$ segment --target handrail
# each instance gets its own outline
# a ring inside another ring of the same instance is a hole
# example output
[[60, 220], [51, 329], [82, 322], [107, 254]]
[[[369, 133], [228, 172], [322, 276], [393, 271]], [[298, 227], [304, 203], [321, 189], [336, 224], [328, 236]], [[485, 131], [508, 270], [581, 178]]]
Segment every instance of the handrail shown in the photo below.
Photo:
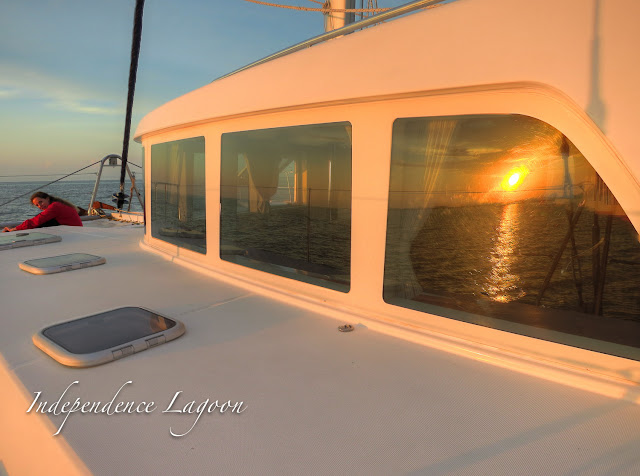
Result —
[[[122, 161], [122, 157], [117, 154], [109, 154], [99, 161], [100, 163], [100, 167], [96, 178], [88, 209], [88, 214], [91, 215], [97, 214], [97, 212], [93, 205], [96, 198], [103, 169], [106, 161], [110, 161], [110, 165], [116, 165], [118, 158]], [[139, 202], [144, 211], [144, 204], [136, 185], [134, 178], [127, 164], [124, 164], [124, 167], [129, 176], [132, 183], [132, 189], [136, 194]], [[131, 197], [132, 201], [133, 197]]]
[[454, 1], [455, 0], [421, 0], [400, 6], [388, 11], [348, 25], [344, 27], [322, 34], [292, 46], [263, 58], [215, 79], [213, 82], [226, 78], [235, 74], [259, 65], [310, 47], [329, 40], [358, 30], [420, 9], [434, 7], [437, 5]]

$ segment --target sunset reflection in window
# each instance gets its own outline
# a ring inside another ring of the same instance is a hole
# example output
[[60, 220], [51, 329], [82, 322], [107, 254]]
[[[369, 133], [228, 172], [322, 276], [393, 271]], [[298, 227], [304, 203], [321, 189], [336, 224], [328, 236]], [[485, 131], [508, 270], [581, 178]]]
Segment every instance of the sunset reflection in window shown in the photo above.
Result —
[[640, 360], [640, 247], [636, 232], [615, 197], [583, 155], [562, 132], [537, 119], [520, 115], [478, 115], [468, 116], [396, 119], [393, 126], [384, 285], [384, 300], [389, 303], [499, 329]]

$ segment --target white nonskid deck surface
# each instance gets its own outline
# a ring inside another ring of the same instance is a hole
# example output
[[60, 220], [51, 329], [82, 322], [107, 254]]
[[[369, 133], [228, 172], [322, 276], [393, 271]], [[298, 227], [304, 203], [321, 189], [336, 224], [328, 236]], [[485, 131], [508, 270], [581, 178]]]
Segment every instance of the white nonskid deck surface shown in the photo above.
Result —
[[[126, 381], [117, 401], [155, 401], [157, 409], [149, 414], [72, 414], [60, 433], [91, 472], [100, 475], [127, 474], [401, 474], [640, 474], [640, 407], [399, 340], [357, 325], [353, 333], [338, 333], [336, 320], [232, 287], [140, 250], [141, 228], [58, 228], [49, 230], [64, 237], [60, 243], [0, 252], [0, 281], [2, 300], [0, 347], [6, 364], [31, 399], [40, 390], [44, 400], [53, 401], [75, 380], [67, 394], [68, 400], [108, 401]], [[184, 322], [187, 332], [177, 340], [109, 364], [87, 369], [71, 369], [58, 364], [31, 344], [32, 334], [49, 324], [124, 305], [144, 306]], [[82, 251], [107, 257], [107, 265], [48, 276], [34, 276], [17, 269], [21, 260]], [[169, 433], [185, 433], [198, 415], [163, 413], [177, 391], [183, 391], [173, 408], [182, 408], [190, 401], [244, 402], [244, 413], [204, 414], [190, 432], [181, 438]], [[8, 408], [1, 391], [0, 406], [5, 415], [26, 412], [27, 408]], [[9, 474], [24, 474], [29, 464], [20, 467], [5, 465]], [[27, 446], [30, 436], [2, 433], [0, 440], [22, 438]], [[51, 418], [53, 431], [62, 423], [63, 416]]]

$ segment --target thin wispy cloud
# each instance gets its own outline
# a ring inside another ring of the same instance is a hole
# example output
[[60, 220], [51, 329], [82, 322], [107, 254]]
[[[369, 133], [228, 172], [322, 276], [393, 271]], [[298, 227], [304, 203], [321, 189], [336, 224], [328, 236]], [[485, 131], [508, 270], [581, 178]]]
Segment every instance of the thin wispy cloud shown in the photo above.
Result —
[[65, 79], [42, 73], [38, 71], [9, 65], [0, 65], [0, 99], [22, 99], [41, 102], [43, 106], [63, 111], [97, 115], [114, 115], [122, 113], [122, 108], [117, 102], [96, 91], [89, 90], [85, 86]]
[[49, 104], [48, 106], [73, 112], [98, 115], [112, 115], [123, 114], [123, 108], [99, 106], [97, 105], [91, 105], [88, 101], [83, 103], [82, 102], [68, 101], [57, 101]]
[[7, 98], [16, 97], [20, 95], [20, 92], [17, 90], [8, 88], [4, 88], [0, 87], [0, 99], [3, 98]]

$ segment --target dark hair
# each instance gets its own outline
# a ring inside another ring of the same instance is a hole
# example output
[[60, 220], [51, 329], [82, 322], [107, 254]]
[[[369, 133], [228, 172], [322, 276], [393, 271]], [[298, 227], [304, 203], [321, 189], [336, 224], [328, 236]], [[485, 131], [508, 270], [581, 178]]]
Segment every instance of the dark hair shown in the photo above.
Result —
[[76, 209], [77, 207], [71, 203], [63, 199], [50, 195], [45, 192], [41, 191], [37, 191], [31, 195], [30, 202], [33, 202], [34, 198], [49, 199], [51, 203], [56, 202], [58, 202]]

